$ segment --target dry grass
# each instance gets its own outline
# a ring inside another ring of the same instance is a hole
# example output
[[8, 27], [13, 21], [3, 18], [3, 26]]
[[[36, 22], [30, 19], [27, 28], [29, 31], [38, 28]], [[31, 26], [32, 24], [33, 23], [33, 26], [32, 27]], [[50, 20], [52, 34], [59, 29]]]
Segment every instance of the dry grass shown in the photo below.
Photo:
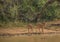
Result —
[[49, 36], [39, 35], [32, 35], [30, 36], [19, 36], [7, 37], [0, 37], [0, 42], [60, 42], [60, 35]]

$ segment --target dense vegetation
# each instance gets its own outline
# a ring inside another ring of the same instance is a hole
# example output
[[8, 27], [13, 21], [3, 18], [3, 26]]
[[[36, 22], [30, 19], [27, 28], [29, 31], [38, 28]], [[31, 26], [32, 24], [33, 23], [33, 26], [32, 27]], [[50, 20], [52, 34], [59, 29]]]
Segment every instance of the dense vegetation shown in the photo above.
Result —
[[[60, 3], [59, 2], [60, 0], [51, 0], [51, 3], [50, 1], [49, 3], [50, 0], [0, 0], [0, 27], [5, 25], [5, 27], [8, 23], [10, 27], [10, 24], [14, 25], [12, 24], [14, 24], [18, 25], [20, 23], [22, 26], [22, 23], [31, 23], [29, 22], [33, 23], [34, 22], [35, 23], [39, 21], [39, 22], [44, 21], [48, 21], [56, 19], [60, 19], [60, 11], [59, 13], [60, 9]], [[19, 25], [19, 26], [20, 26], [21, 25]]]

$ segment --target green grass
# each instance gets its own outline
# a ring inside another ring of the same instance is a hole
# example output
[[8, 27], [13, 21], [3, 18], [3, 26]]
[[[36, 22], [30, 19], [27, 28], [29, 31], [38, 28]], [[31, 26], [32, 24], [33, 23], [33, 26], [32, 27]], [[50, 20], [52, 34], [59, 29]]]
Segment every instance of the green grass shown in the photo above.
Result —
[[58, 36], [45, 36], [37, 35], [33, 35], [31, 36], [19, 36], [13, 37], [15, 36], [11, 37], [0, 37], [0, 42], [60, 42], [60, 36], [56, 35]]

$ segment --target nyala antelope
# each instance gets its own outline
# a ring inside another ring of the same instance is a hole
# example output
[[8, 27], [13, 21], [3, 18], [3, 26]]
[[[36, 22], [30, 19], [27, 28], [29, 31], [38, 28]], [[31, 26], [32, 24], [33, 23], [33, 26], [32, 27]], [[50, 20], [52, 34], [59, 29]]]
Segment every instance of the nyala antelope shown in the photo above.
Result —
[[46, 25], [46, 23], [44, 22], [42, 23], [37, 23], [36, 27], [39, 31], [40, 34], [41, 32], [44, 33], [44, 29]]
[[28, 30], [28, 33], [32, 33], [33, 31], [33, 25], [32, 24], [28, 24], [27, 26]]

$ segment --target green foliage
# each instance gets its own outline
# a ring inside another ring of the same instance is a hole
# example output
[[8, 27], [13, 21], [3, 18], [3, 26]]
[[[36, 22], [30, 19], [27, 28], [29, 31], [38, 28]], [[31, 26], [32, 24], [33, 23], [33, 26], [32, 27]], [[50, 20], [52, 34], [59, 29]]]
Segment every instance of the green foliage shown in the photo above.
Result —
[[[11, 22], [16, 23], [14, 22], [18, 21], [22, 22], [20, 21], [28, 22], [34, 19], [35, 17], [36, 19], [36, 15], [41, 12], [41, 17], [39, 19], [41, 20], [39, 21], [44, 20], [48, 21], [53, 20], [57, 18], [60, 19], [60, 14], [59, 10], [60, 12], [60, 7], [58, 2], [56, 1], [52, 4], [46, 6], [48, 7], [45, 7], [42, 11], [42, 9], [47, 2], [49, 0], [0, 0], [0, 22], [3, 22], [1, 23], [5, 22], [6, 23]], [[33, 20], [33, 22], [34, 22], [34, 21]]]

